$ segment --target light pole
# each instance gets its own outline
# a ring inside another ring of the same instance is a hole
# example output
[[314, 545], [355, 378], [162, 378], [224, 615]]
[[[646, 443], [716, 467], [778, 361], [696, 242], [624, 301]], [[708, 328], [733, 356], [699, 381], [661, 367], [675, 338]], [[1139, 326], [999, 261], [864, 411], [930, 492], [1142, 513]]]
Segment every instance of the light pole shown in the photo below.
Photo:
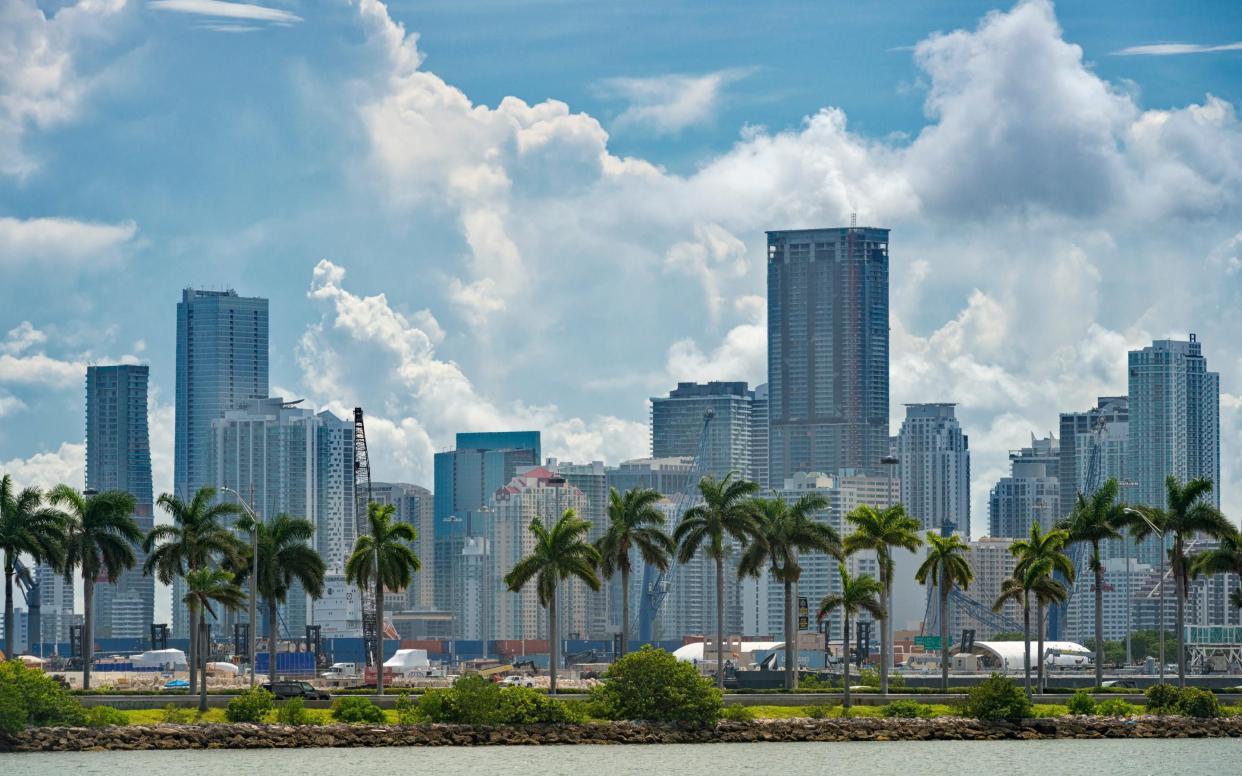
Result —
[[[250, 582], [250, 596], [248, 618], [248, 643], [250, 666], [250, 688], [253, 689], [256, 683], [257, 613], [258, 557], [258, 539], [259, 519], [256, 513], [237, 491], [228, 487], [221, 487], [220, 491], [232, 494], [251, 517], [253, 524], [251, 534], [252, 574]], [[269, 634], [269, 660], [275, 662], [274, 634]]]
[[1148, 527], [1160, 537], [1161, 548], [1159, 558], [1158, 624], [1157, 623], [1159, 646], [1159, 678], [1162, 685], [1165, 680], [1165, 640], [1164, 595], [1165, 561], [1166, 548], [1165, 543], [1165, 532], [1159, 528], [1142, 511], [1127, 507], [1123, 510], [1129, 514], [1136, 515], [1146, 523]]

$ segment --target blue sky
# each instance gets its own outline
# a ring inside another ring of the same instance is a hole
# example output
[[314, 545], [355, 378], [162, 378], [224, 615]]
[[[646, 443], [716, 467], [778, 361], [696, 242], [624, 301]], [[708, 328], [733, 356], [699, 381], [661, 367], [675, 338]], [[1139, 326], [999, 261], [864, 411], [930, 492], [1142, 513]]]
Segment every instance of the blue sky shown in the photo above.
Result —
[[0, 368], [0, 466], [25, 482], [82, 481], [83, 366], [122, 359], [151, 363], [156, 489], [170, 486], [175, 303], [187, 283], [270, 297], [273, 390], [331, 408], [368, 407], [378, 476], [429, 484], [431, 455], [464, 429], [540, 427], [550, 456], [614, 461], [646, 453], [646, 400], [681, 380], [764, 379], [762, 230], [840, 224], [857, 211], [861, 222], [893, 228], [893, 430], [903, 401], [958, 401], [974, 451], [974, 534], [979, 535], [987, 489], [1006, 469], [1006, 451], [1056, 427], [1056, 415], [1125, 389], [1124, 352], [1158, 337], [1198, 332], [1212, 367], [1222, 372], [1225, 507], [1242, 507], [1242, 475], [1232, 443], [1241, 427], [1242, 346], [1236, 340], [1242, 243], [1242, 46], [1242, 8], [1236, 3], [859, 3], [279, 2], [258, 6], [196, 0], [61, 2], [0, 0]]

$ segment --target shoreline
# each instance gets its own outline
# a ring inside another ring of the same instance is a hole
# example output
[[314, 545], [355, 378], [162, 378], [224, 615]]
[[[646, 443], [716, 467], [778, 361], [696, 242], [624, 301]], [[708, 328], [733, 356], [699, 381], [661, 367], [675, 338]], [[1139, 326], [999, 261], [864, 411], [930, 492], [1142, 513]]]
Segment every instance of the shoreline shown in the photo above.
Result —
[[332, 725], [296, 727], [272, 724], [138, 725], [98, 728], [31, 728], [11, 736], [0, 735], [0, 752], [56, 752], [221, 749], [312, 748], [337, 747], [596, 745], [899, 741], [1242, 737], [1242, 717], [1199, 719], [1171, 716], [1141, 716], [1130, 718], [1069, 717], [1029, 719], [1014, 723], [943, 717], [931, 719], [878, 718], [765, 720], [744, 722], [722, 721], [713, 726], [621, 722], [584, 724], [479, 726], [427, 724], [408, 726]]

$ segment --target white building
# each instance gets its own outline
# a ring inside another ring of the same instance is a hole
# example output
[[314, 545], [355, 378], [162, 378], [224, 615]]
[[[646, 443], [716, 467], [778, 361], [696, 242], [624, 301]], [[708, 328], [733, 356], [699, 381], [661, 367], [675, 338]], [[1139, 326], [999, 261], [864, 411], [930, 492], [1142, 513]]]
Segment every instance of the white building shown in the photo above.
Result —
[[1010, 453], [1011, 472], [1009, 476], [1001, 478], [993, 488], [989, 498], [989, 535], [996, 537], [1024, 538], [1029, 535], [1031, 525], [1036, 522], [1045, 530], [1052, 528], [1059, 518], [1058, 443], [1056, 437], [1050, 434], [1045, 438], [1037, 439], [1032, 435], [1030, 446]]
[[955, 404], [950, 403], [906, 404], [906, 416], [898, 436], [898, 454], [901, 483], [901, 501], [910, 515], [921, 521], [924, 530], [940, 531], [942, 526], [949, 524], [964, 536], [970, 536], [970, 458], [967, 438], [955, 416]]

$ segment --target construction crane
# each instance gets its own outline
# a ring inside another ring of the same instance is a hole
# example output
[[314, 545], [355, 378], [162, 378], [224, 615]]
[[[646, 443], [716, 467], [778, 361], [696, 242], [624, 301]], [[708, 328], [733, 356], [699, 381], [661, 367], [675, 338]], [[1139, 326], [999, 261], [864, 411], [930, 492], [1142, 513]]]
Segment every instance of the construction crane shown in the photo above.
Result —
[[41, 613], [40, 588], [37, 577], [34, 572], [23, 563], [20, 558], [16, 558], [14, 564], [15, 574], [14, 579], [27, 604], [28, 628], [28, 644], [31, 649], [41, 642], [41, 628], [40, 621]]
[[[654, 639], [655, 621], [669, 591], [678, 566], [675, 560], [668, 571], [661, 571], [650, 565], [644, 565], [643, 584], [638, 616], [637, 630], [640, 640], [648, 643]], [[704, 413], [696, 454], [683, 491], [679, 497], [672, 516], [671, 526], [676, 527], [685, 513], [699, 497], [696, 489], [699, 481], [705, 473], [709, 430], [714, 417], [714, 410], [709, 408]]]
[[[1023, 625], [1007, 615], [993, 611], [990, 606], [971, 597], [955, 584], [949, 592], [950, 608], [957, 608], [968, 617], [993, 632], [1015, 632], [1023, 630]], [[922, 633], [939, 634], [939, 615], [938, 594], [934, 585], [928, 585]], [[941, 526], [941, 535], [947, 537], [957, 528], [955, 523], [948, 521]]]
[[[368, 510], [372, 499], [371, 476], [362, 407], [355, 407], [354, 412], [354, 486], [356, 534], [360, 537], [369, 533]], [[367, 667], [374, 667], [374, 656], [378, 631], [376, 619], [376, 602], [369, 585], [360, 585], [361, 621]]]

